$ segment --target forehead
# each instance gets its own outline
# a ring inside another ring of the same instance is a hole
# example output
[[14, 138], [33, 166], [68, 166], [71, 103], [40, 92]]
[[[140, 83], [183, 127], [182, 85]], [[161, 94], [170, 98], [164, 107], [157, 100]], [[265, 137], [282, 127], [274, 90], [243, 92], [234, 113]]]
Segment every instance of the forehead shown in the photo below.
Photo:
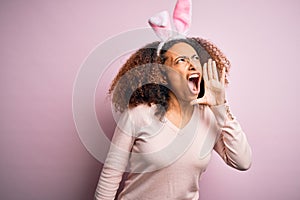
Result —
[[166, 53], [168, 57], [171, 56], [171, 57], [178, 56], [191, 56], [197, 54], [194, 48], [190, 45], [186, 43], [182, 42], [178, 43], [177, 43], [172, 46]]

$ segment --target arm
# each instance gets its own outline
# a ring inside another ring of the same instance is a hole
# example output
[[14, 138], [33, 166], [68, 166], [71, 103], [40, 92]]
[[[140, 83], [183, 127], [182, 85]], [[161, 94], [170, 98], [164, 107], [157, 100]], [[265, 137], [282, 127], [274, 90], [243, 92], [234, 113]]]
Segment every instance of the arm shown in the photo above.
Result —
[[[122, 179], [123, 173], [125, 172], [130, 154], [131, 149], [134, 142], [134, 138], [131, 132], [132, 131], [131, 124], [129, 119], [128, 114], [125, 114], [116, 128], [108, 154], [102, 170], [95, 194], [95, 200], [114, 200], [117, 191], [120, 183]], [[120, 124], [123, 124], [127, 126], [121, 126]]]
[[232, 115], [229, 110], [229, 106], [225, 104], [225, 66], [222, 70], [222, 72], [219, 79], [217, 67], [215, 61], [210, 60], [203, 65], [203, 77], [205, 84], [205, 93], [203, 97], [195, 100], [191, 102], [192, 104], [197, 103], [208, 105], [211, 109], [216, 119], [217, 124], [221, 130], [221, 134], [214, 147], [216, 151], [223, 159], [227, 164], [237, 169], [244, 170], [248, 169], [251, 164], [251, 150], [245, 135], [236, 119]]
[[217, 123], [221, 130], [221, 134], [214, 147], [214, 149], [222, 158], [228, 165], [240, 170], [246, 170], [250, 168], [251, 164], [251, 149], [248, 143], [246, 136], [242, 130], [240, 125], [236, 119], [232, 115], [229, 110], [229, 106], [225, 104], [222, 105], [212, 106], [211, 105], [211, 109], [215, 116]]

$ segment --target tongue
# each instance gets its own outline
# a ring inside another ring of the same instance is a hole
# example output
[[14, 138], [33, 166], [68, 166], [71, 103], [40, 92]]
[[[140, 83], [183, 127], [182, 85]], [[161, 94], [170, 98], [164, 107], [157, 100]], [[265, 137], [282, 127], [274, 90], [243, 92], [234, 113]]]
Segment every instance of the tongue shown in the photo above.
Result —
[[190, 80], [188, 82], [189, 89], [190, 89], [192, 93], [197, 93], [197, 88], [194, 82]]

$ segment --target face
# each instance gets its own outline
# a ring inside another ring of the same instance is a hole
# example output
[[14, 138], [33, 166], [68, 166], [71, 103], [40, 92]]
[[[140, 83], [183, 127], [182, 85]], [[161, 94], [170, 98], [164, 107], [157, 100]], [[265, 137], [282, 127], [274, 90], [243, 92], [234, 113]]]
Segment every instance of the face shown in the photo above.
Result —
[[167, 51], [165, 55], [167, 58], [165, 63], [168, 67], [167, 76], [170, 88], [177, 98], [184, 101], [189, 101], [196, 99], [200, 91], [200, 84], [202, 76], [202, 68], [200, 62], [199, 57], [193, 47], [186, 43], [181, 42], [174, 45]]

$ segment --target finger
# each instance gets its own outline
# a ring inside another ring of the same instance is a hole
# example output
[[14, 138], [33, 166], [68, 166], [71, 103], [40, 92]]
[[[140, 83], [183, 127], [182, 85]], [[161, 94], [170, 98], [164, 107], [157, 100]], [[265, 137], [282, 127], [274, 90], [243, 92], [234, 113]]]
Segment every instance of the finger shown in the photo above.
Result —
[[208, 75], [207, 68], [207, 64], [206, 62], [203, 66], [203, 75], [204, 83], [207, 83], [208, 81]]
[[191, 105], [200, 104], [204, 105], [208, 105], [208, 102], [206, 96], [204, 96], [204, 97], [196, 99], [190, 102]]
[[217, 66], [216, 67], [216, 62], [214, 61], [213, 60], [212, 65], [213, 77], [215, 80], [219, 80]]
[[224, 66], [222, 70], [221, 77], [220, 81], [224, 87], [225, 84], [225, 81], [226, 69]]
[[212, 61], [210, 58], [208, 61], [208, 68], [207, 66], [208, 70], [207, 68], [208, 72], [208, 78], [209, 80], [213, 79], [212, 63]]

